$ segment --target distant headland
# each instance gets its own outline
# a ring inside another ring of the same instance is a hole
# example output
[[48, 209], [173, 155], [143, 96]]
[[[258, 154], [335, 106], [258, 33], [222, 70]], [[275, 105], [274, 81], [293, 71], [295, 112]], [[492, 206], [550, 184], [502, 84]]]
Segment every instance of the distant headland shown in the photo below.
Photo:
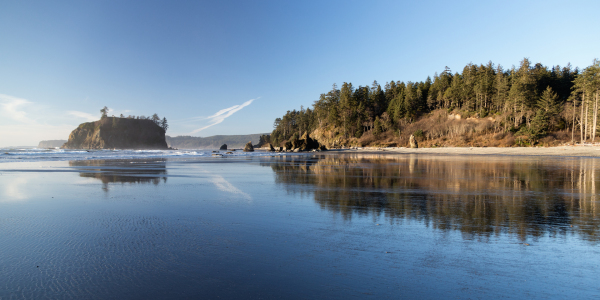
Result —
[[44, 141], [40, 141], [37, 147], [37, 148], [41, 149], [48, 148], [55, 148], [60, 147], [66, 143], [68, 141], [66, 140], [42, 140]]

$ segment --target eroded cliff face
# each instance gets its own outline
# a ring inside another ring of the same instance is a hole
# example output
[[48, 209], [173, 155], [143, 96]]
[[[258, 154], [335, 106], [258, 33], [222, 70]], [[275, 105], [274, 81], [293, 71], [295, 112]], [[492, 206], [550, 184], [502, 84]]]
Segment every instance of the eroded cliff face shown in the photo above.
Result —
[[67, 142], [60, 148], [71, 149], [168, 149], [165, 137], [165, 131], [151, 120], [146, 120], [111, 117], [106, 117], [98, 121], [94, 122], [81, 123], [76, 129], [72, 131]]

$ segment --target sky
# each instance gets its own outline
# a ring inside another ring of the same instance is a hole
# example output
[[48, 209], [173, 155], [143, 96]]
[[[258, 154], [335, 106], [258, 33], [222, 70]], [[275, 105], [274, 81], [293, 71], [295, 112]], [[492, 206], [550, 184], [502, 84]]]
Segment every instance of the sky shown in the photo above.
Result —
[[25, 1], [0, 1], [0, 146], [36, 146], [40, 140], [65, 139], [80, 123], [98, 120], [103, 106], [110, 108], [109, 115], [157, 115], [167, 118], [169, 125], [167, 135], [202, 136], [263, 133], [272, 132], [274, 120], [290, 110], [309, 107], [335, 83], [351, 82], [355, 87], [394, 81], [422, 81], [448, 66], [453, 72], [461, 71], [467, 63], [484, 64], [491, 61], [508, 69], [526, 57], [535, 63], [585, 68], [600, 56], [599, 19], [600, 1], [262, 1]]

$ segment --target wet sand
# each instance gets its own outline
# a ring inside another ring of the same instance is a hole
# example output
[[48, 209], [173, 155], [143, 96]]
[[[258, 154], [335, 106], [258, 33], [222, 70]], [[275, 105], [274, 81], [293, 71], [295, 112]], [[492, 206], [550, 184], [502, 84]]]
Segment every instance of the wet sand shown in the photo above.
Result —
[[[394, 155], [392, 151], [375, 151], [364, 156], [355, 150], [307, 155], [255, 156], [240, 158], [163, 158], [9, 163], [0, 163], [0, 299], [65, 299], [154, 299], [158, 298], [247, 299], [475, 299], [504, 298], [551, 299], [558, 298], [591, 299], [600, 296], [597, 279], [600, 275], [600, 220], [599, 213], [600, 161], [594, 158], [534, 157], [443, 155]], [[399, 149], [397, 153], [432, 153], [424, 149]]]
[[557, 147], [450, 147], [428, 148], [417, 148], [417, 149], [401, 147], [376, 148], [368, 147], [352, 149], [345, 149], [341, 151], [374, 152], [384, 152], [404, 154], [419, 154], [464, 155], [503, 155], [526, 156], [562, 156], [585, 157], [600, 157], [600, 146], [561, 146]]

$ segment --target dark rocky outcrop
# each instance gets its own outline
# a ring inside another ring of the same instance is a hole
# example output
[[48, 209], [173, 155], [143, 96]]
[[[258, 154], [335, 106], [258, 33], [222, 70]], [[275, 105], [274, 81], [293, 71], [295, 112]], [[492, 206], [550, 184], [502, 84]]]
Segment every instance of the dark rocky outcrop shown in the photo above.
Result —
[[224, 144], [220, 146], [219, 150], [227, 150], [227, 144]]
[[251, 141], [249, 142], [245, 145], [245, 146], [243, 151], [246, 152], [253, 152], [254, 150], [254, 148]]
[[294, 152], [318, 150], [327, 150], [326, 146], [321, 144], [316, 140], [310, 137], [306, 131], [300, 138], [297, 138], [297, 135], [295, 135], [295, 139], [293, 138], [289, 140], [282, 143], [283, 147], [277, 147], [272, 150], [276, 151], [299, 150]]
[[152, 120], [109, 117], [105, 117], [100, 120], [95, 122], [89, 122], [80, 124], [76, 129], [72, 131], [67, 142], [60, 148], [71, 149], [169, 149], [165, 140], [165, 131]]
[[254, 145], [254, 148], [263, 148], [268, 147], [268, 144], [270, 144], [270, 135], [266, 134], [268, 135], [262, 135], [259, 137], [259, 141], [258, 144]]
[[68, 141], [66, 140], [46, 140], [39, 142], [38, 147], [39, 148], [41, 149], [46, 148], [53, 148], [60, 147]]

